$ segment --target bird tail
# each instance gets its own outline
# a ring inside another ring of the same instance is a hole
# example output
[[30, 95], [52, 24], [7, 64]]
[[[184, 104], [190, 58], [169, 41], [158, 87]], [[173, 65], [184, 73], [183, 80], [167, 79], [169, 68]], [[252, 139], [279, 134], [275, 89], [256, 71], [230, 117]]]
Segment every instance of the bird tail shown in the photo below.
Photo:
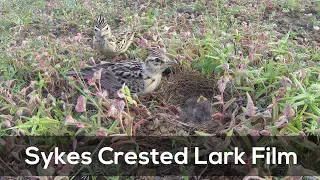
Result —
[[94, 69], [90, 68], [85, 68], [80, 71], [76, 71], [76, 70], [69, 71], [64, 74], [67, 76], [81, 76], [86, 77], [93, 76], [94, 72]]
[[75, 71], [69, 71], [64, 74], [67, 76], [73, 76], [77, 74], [77, 72]]

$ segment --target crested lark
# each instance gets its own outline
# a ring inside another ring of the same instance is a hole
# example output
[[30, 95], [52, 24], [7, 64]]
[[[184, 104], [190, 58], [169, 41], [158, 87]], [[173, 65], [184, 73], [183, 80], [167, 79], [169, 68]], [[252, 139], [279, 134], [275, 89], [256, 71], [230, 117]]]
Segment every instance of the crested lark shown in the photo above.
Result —
[[133, 40], [135, 34], [132, 26], [128, 27], [119, 27], [118, 29], [112, 30], [111, 29], [102, 15], [99, 15], [96, 20], [96, 23], [94, 27], [93, 47], [97, 50], [102, 54], [113, 57], [126, 52]]
[[[157, 48], [151, 48], [148, 56], [144, 62], [134, 61], [130, 61], [100, 64], [92, 67], [88, 67], [81, 70], [80, 74], [85, 77], [93, 77], [94, 73], [102, 69], [101, 73], [101, 77], [100, 81], [103, 88], [110, 91], [116, 91], [122, 88], [123, 84], [127, 85], [133, 94], [140, 95], [146, 94], [154, 91], [159, 85], [161, 81], [162, 76], [162, 72], [167, 68], [175, 65], [177, 63], [172, 60]], [[78, 73], [71, 71], [66, 74], [68, 76], [76, 75]]]

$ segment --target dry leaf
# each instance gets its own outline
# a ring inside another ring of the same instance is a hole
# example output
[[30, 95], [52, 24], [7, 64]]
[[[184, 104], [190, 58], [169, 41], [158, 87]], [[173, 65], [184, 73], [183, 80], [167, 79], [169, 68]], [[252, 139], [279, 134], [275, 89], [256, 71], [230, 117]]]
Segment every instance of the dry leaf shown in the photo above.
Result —
[[78, 112], [86, 112], [86, 106], [87, 98], [86, 100], [85, 96], [81, 95], [80, 96], [77, 100], [77, 105], [76, 103], [75, 110]]
[[67, 125], [70, 123], [71, 124], [75, 124], [77, 121], [74, 119], [73, 118], [71, 115], [68, 115], [66, 118], [66, 120], [64, 124]]
[[255, 115], [255, 107], [250, 95], [247, 93], [247, 97], [248, 101], [246, 108], [246, 110], [245, 114], [252, 117], [253, 116]]

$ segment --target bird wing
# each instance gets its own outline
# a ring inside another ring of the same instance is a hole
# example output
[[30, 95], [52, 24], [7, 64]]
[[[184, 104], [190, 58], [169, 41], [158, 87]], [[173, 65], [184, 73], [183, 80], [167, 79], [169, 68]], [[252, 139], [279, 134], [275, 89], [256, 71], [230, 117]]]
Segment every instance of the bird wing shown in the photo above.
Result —
[[[78, 73], [85, 77], [93, 77], [94, 73], [100, 71], [102, 68], [101, 75], [101, 86], [105, 89], [112, 91], [116, 91], [122, 88], [123, 84], [125, 84], [128, 86], [132, 93], [139, 93], [143, 91], [144, 89], [144, 76], [142, 72], [142, 63], [137, 61], [125, 61], [127, 62], [109, 63], [100, 64], [95, 66], [84, 68]], [[73, 71], [70, 71], [65, 74], [68, 76], [76, 75], [77, 73]]]
[[121, 88], [124, 83], [128, 86], [132, 93], [138, 93], [144, 90], [144, 83], [142, 69], [142, 63], [140, 62], [125, 62], [123, 63], [119, 63], [114, 66], [110, 67], [108, 71], [102, 72], [104, 73], [102, 79], [108, 80], [103, 83], [106, 87], [104, 88], [109, 89], [110, 87], [108, 86], [112, 86], [112, 87], [117, 89], [117, 90]]
[[126, 51], [133, 41], [134, 33], [135, 32], [130, 32], [132, 33], [127, 33], [122, 36], [119, 35], [117, 38], [117, 51], [121, 52]]
[[101, 64], [93, 66], [88, 67], [81, 69], [81, 71], [77, 73], [76, 71], [70, 71], [66, 72], [66, 75], [69, 76], [73, 76], [78, 74], [78, 73], [84, 77], [93, 77], [93, 75], [94, 73], [99, 71], [101, 69], [108, 69], [116, 64], [114, 63], [103, 63], [105, 64]]
[[114, 33], [115, 35], [117, 47], [117, 51], [121, 52], [121, 53], [127, 49], [131, 44], [132, 43], [135, 32], [134, 32], [132, 27], [130, 26], [129, 25], [126, 29], [125, 27], [117, 29]]

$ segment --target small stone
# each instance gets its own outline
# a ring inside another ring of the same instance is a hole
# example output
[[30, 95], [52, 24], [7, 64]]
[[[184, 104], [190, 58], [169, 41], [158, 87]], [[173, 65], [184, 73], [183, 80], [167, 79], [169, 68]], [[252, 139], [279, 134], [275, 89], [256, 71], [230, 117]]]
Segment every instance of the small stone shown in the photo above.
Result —
[[291, 12], [290, 11], [290, 10], [286, 8], [285, 8], [281, 11], [285, 13]]
[[61, 66], [60, 64], [56, 64], [54, 67], [58, 69], [62, 67]]
[[30, 115], [29, 111], [28, 111], [25, 109], [20, 108], [20, 109], [17, 110], [16, 113], [17, 116], [29, 116]]
[[67, 49], [63, 47], [60, 47], [59, 49], [59, 53], [64, 54], [68, 54], [69, 53]]
[[313, 27], [315, 31], [316, 29], [318, 31], [320, 28], [319, 26], [315, 26]]
[[9, 128], [11, 127], [11, 122], [8, 120], [4, 120], [2, 123], [3, 126]]

